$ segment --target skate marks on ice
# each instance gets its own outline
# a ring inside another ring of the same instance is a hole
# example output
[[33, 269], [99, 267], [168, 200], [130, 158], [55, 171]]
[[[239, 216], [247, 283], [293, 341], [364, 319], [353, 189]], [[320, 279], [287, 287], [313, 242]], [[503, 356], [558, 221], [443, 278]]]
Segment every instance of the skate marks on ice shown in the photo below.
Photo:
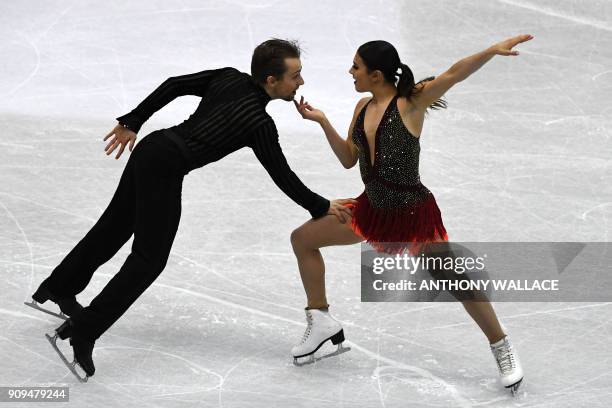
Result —
[[[354, 349], [360, 351], [367, 356], [379, 363], [384, 363], [391, 367], [409, 371], [421, 377], [423, 381], [428, 381], [435, 386], [436, 384], [443, 389], [447, 390], [447, 394], [461, 407], [469, 407], [474, 405], [463, 397], [455, 387], [442, 379], [436, 376], [426, 369], [401, 363], [390, 359], [372, 351], [350, 340], [345, 340], [344, 344], [350, 349]], [[162, 283], [154, 282], [152, 286], [157, 286], [161, 288], [174, 290], [226, 306], [238, 309], [252, 314], [302, 327], [305, 323], [290, 319], [268, 312], [259, 310], [213, 296], [193, 291], [188, 289]], [[504, 397], [499, 400], [508, 400], [510, 397]], [[481, 402], [485, 405], [491, 401]], [[324, 360], [320, 357], [317, 361]], [[378, 364], [375, 370], [380, 367]]]
[[[414, 387], [417, 392], [436, 396], [450, 396], [461, 407], [471, 407], [474, 405], [461, 395], [455, 387], [425, 369], [395, 361], [366, 349], [358, 345], [351, 343], [356, 350], [360, 351], [380, 363], [386, 363], [383, 366], [377, 365], [373, 372], [372, 376], [377, 382], [382, 406], [384, 406], [384, 395], [382, 391], [381, 379], [386, 376], [397, 373], [399, 371], [406, 371], [412, 374], [414, 377], [404, 378], [403, 380]], [[389, 374], [384, 373], [389, 371]]]
[[[136, 352], [139, 355], [135, 358], [142, 358], [141, 362], [145, 367], [150, 360], [152, 367], [164, 367], [161, 369], [170, 371], [170, 367], [175, 366], [176, 369], [184, 370], [189, 373], [189, 377], [193, 379], [193, 384], [184, 384], [184, 388], [190, 390], [176, 393], [162, 393], [155, 396], [160, 397], [162, 396], [191, 394], [207, 392], [221, 389], [225, 380], [224, 376], [215, 371], [187, 359], [177, 354], [166, 351], [156, 349], [152, 346], [147, 347], [131, 346], [104, 346], [95, 348], [96, 353], [103, 354], [107, 351], [117, 351], [125, 355]], [[119, 382], [124, 385], [128, 385], [130, 380], [129, 368], [131, 361], [124, 361], [126, 370], [121, 370], [128, 373], [127, 378], [121, 378]], [[151, 354], [161, 357], [164, 361], [162, 365], [150, 358]], [[136, 385], [147, 385], [145, 384], [133, 384]], [[203, 383], [206, 384], [203, 388]]]
[[32, 248], [32, 244], [29, 239], [24, 229], [18, 219], [9, 209], [1, 199], [0, 201], [0, 205], [18, 229], [28, 250], [29, 264], [29, 274], [28, 293], [32, 287], [34, 276], [34, 252]]
[[[428, 370], [415, 366], [404, 364], [381, 356], [379, 352], [374, 352], [353, 342], [346, 341], [345, 344], [350, 345], [368, 356], [378, 363], [377, 368], [383, 367], [387, 367], [381, 376], [372, 375], [378, 381], [383, 380], [385, 374], [392, 372], [404, 371], [412, 374], [407, 383], [413, 387], [419, 394], [442, 397], [450, 397], [457, 401], [462, 406], [466, 406], [466, 399], [457, 392], [457, 388], [449, 384], [433, 374]], [[269, 311], [261, 311], [243, 305], [232, 300], [225, 300], [218, 297], [202, 293], [200, 290], [213, 290], [204, 286], [195, 290], [191, 290], [185, 287], [181, 287], [178, 281], [168, 284], [157, 282], [153, 285], [164, 290], [179, 291], [191, 297], [196, 297], [210, 302], [219, 304], [253, 314], [283, 322], [300, 327], [303, 326], [303, 322], [285, 318], [269, 310], [279, 310], [267, 308]], [[224, 376], [201, 366], [196, 366], [178, 355], [150, 349], [148, 351], [160, 355], [171, 356], [175, 359], [183, 361], [189, 365], [188, 370], [196, 370], [192, 372], [198, 377], [197, 373], [208, 373], [218, 378], [223, 378]], [[203, 392], [214, 389], [220, 385], [213, 385], [209, 381], [205, 381], [206, 387], [202, 388], [202, 384], [191, 384], [182, 388], [188, 394]], [[246, 300], [250, 302], [254, 300], [249, 297], [235, 293], [214, 290], [223, 297], [223, 294], [233, 296]], [[137, 384], [129, 384], [135, 380], [129, 376], [129, 366], [126, 366], [124, 371], [126, 376], [121, 382], [128, 386]], [[140, 365], [143, 357], [142, 353], [135, 354], [128, 359], [136, 364]], [[289, 310], [302, 311], [302, 309], [276, 303], [275, 307], [284, 310]], [[370, 328], [352, 323], [347, 323], [346, 326], [361, 330], [372, 330]], [[503, 397], [488, 401], [477, 403], [485, 405], [493, 401], [507, 401], [509, 397]], [[500, 389], [498, 384], [489, 388], [490, 392], [500, 394]], [[127, 349], [138, 350], [148, 350], [144, 347], [118, 347]], [[102, 347], [103, 348], [96, 348], [96, 355], [103, 349], [113, 349], [117, 347]], [[113, 357], [110, 354], [108, 358], [100, 357], [101, 360], [113, 361]], [[117, 370], [113, 370], [111, 376], [115, 377], [118, 373]], [[157, 361], [156, 365], [160, 363], [156, 358], [152, 358], [150, 362]], [[110, 277], [110, 274], [101, 273], [100, 276]], [[331, 366], [325, 364], [321, 369]], [[103, 383], [93, 380], [98, 384], [103, 385]], [[266, 302], [267, 305], [272, 306], [272, 304]], [[386, 335], [394, 336], [387, 333], [383, 333]], [[183, 394], [183, 392], [177, 392], [177, 394]], [[27, 317], [34, 318], [32, 315]], [[38, 317], [37, 320], [43, 320]]]
[[[395, 361], [350, 340], [344, 340], [345, 350], [338, 350], [330, 355], [315, 357], [314, 362], [324, 363], [328, 357], [337, 356], [338, 359], [343, 359], [338, 355], [353, 349], [361, 352], [378, 363], [374, 369], [375, 371], [383, 367], [411, 373], [414, 376], [407, 380], [419, 394], [451, 398], [460, 406], [473, 406], [486, 405], [495, 402], [517, 400], [506, 392], [494, 375], [485, 379], [480, 376], [479, 387], [486, 389], [490, 393], [502, 396], [476, 402], [470, 401], [461, 395], [458, 388], [424, 368]], [[198, 291], [168, 283], [156, 282], [151, 285], [165, 291], [170, 290], [178, 292], [255, 315], [301, 327], [305, 325], [302, 321], [293, 320], [271, 312], [260, 310]], [[198, 290], [212, 290], [243, 299], [244, 295], [211, 289], [204, 286], [194, 285], [199, 287]], [[345, 323], [345, 326], [364, 331], [371, 331], [375, 329], [353, 323]], [[302, 313], [303, 309], [277, 303], [275, 307]], [[398, 338], [393, 334], [377, 331], [377, 334], [387, 336], [391, 338]], [[385, 376], [378, 376], [374, 372], [371, 376], [379, 381]], [[200, 370], [219, 375], [213, 371], [198, 366]], [[486, 386], [482, 382], [490, 379], [490, 386]], [[318, 364], [303, 364], [314, 368]], [[154, 352], [166, 355], [174, 355], [159, 351]], [[111, 275], [100, 273], [100, 276], [112, 277]], [[289, 361], [293, 359], [287, 352]], [[134, 347], [136, 351], [144, 348]], [[97, 352], [104, 348], [95, 348]], [[114, 346], [105, 348], [113, 350]], [[305, 366], [298, 369], [306, 369]], [[175, 355], [178, 359], [182, 358]]]
[[36, 315], [29, 314], [21, 311], [13, 310], [6, 309], [0, 308], [0, 314], [4, 314], [13, 317], [21, 319], [21, 318], [25, 318], [47, 323], [50, 321], [42, 318], [40, 314], [36, 313]]
[[[333, 355], [341, 354], [353, 348], [360, 351], [373, 359], [393, 367], [410, 371], [424, 378], [420, 382], [431, 381], [433, 385], [431, 387], [441, 386], [443, 389], [451, 390], [448, 394], [462, 406], [470, 406], [465, 404], [465, 400], [454, 387], [425, 369], [400, 363], [387, 358], [364, 347], [359, 345], [352, 341], [347, 340], [343, 343], [347, 346], [342, 352]], [[234, 308], [252, 314], [286, 323], [300, 327], [305, 323], [290, 319], [268, 312], [259, 310], [213, 296], [188, 289], [158, 282], [154, 282], [152, 286], [176, 291], [215, 303]], [[194, 367], [201, 372], [206, 372], [223, 380], [223, 376], [213, 371], [201, 366], [195, 364], [175, 354], [165, 352], [157, 350], [147, 349], [139, 347], [114, 347], [96, 347], [95, 351], [98, 355], [103, 349], [121, 349], [148, 350], [166, 356], [171, 356], [184, 362], [190, 366]], [[315, 363], [326, 359], [326, 357], [315, 358]], [[285, 306], [288, 310], [292, 307]], [[221, 385], [216, 385], [213, 389]]]
[[592, 18], [578, 16], [565, 13], [560, 9], [554, 9], [550, 7], [539, 5], [537, 1], [513, 0], [498, 0], [499, 2], [536, 12], [570, 21], [571, 22], [585, 25], [599, 29], [612, 32], [612, 25], [608, 22], [604, 20], [599, 20]]

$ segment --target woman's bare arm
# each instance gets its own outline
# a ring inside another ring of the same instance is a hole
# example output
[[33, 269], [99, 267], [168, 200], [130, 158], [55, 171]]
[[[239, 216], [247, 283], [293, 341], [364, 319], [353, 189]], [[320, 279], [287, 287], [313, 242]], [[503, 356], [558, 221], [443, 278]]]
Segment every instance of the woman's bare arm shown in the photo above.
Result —
[[353, 167], [357, 162], [358, 158], [357, 151], [357, 147], [353, 144], [351, 135], [356, 121], [357, 116], [369, 98], [364, 98], [359, 101], [356, 106], [349, 130], [347, 138], [343, 139], [337, 132], [331, 124], [323, 112], [311, 106], [308, 102], [304, 102], [303, 96], [299, 103], [295, 101], [296, 108], [303, 118], [314, 121], [320, 124], [333, 151], [343, 166], [348, 169]]
[[464, 80], [478, 70], [492, 58], [496, 55], [509, 56], [516, 56], [520, 53], [511, 49], [519, 44], [533, 39], [532, 35], [520, 35], [505, 40], [495, 44], [488, 48], [478, 53], [462, 59], [454, 64], [446, 71], [433, 80], [422, 83], [422, 90], [413, 97], [414, 104], [420, 109], [424, 110], [441, 97], [454, 85]]

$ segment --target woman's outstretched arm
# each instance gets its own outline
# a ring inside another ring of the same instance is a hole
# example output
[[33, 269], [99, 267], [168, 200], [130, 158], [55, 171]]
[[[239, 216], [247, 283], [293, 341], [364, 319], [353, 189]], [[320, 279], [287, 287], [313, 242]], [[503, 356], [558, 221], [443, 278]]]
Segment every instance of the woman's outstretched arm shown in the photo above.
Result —
[[454, 85], [464, 80], [478, 70], [492, 58], [496, 55], [509, 56], [515, 56], [519, 55], [518, 51], [512, 50], [516, 45], [533, 39], [533, 36], [525, 34], [513, 37], [497, 43], [486, 49], [478, 53], [462, 59], [454, 64], [446, 71], [433, 80], [422, 83], [422, 90], [412, 98], [417, 107], [424, 110], [441, 97]]
[[337, 132], [326, 117], [323, 112], [313, 107], [301, 97], [300, 102], [294, 101], [296, 108], [303, 118], [314, 121], [320, 124], [333, 151], [343, 166], [348, 169], [353, 167], [357, 162], [358, 159], [356, 146], [352, 143], [351, 136], [358, 114], [369, 98], [364, 98], [358, 102], [352, 119], [347, 138], [343, 139]]

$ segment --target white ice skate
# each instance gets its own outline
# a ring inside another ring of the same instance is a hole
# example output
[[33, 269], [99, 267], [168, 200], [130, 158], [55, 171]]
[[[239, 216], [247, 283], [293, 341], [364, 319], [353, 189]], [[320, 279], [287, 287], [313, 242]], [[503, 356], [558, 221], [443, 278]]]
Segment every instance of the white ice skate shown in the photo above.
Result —
[[[292, 348], [292, 354], [294, 358], [294, 364], [298, 366], [309, 364], [321, 359], [326, 358], [340, 354], [350, 350], [348, 347], [343, 347], [344, 336], [343, 329], [339, 322], [332, 318], [327, 310], [307, 309], [306, 313], [307, 327], [300, 343]], [[331, 340], [332, 344], [338, 346], [337, 350], [334, 352], [315, 359], [314, 354], [327, 340]], [[299, 361], [298, 359], [308, 357], [305, 361]]]
[[490, 345], [492, 352], [497, 364], [501, 378], [501, 383], [505, 388], [509, 388], [513, 395], [516, 395], [519, 387], [523, 379], [524, 373], [517, 354], [511, 344], [507, 336], [504, 337], [504, 338], [496, 343]]

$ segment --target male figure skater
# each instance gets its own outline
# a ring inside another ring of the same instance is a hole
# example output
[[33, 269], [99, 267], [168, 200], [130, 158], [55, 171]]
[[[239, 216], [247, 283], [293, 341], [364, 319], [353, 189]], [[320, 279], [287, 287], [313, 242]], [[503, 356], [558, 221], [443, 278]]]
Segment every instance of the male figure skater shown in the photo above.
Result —
[[[267, 103], [274, 98], [292, 102], [298, 88], [304, 83], [301, 74], [300, 50], [296, 43], [278, 39], [271, 39], [259, 45], [253, 52], [250, 75], [229, 67], [169, 78], [132, 111], [118, 118], [119, 123], [103, 140], [111, 139], [105, 149], [108, 156], [117, 149], [116, 159], [120, 157], [127, 145], [132, 152], [138, 131], [147, 119], [178, 96], [193, 95], [203, 97], [198, 107], [187, 120], [177, 126], [153, 132], [141, 141], [130, 156], [111, 202], [95, 225], [43, 282], [33, 296], [32, 306], [41, 309], [37, 304], [51, 299], [69, 319], [57, 329], [55, 337], [47, 336], [71, 371], [83, 382], [96, 371], [92, 359], [94, 343], [133, 303], [152, 283], [165, 267], [179, 223], [181, 208], [181, 191], [183, 178], [189, 171], [204, 166], [246, 146], [250, 147], [280, 189], [315, 218], [328, 214], [336, 215], [343, 223], [350, 215], [350, 211], [344, 204], [355, 202], [349, 199], [329, 201], [309, 190], [288, 166], [278, 141], [278, 134], [273, 120], [265, 111]], [[84, 290], [96, 269], [108, 261], [133, 234], [134, 238], [131, 251], [121, 269], [87, 307], [81, 307], [74, 296]], [[64, 339], [69, 338], [74, 352], [74, 362], [70, 364], [56, 346], [57, 337]], [[87, 373], [83, 378], [75, 370], [76, 363]]]

